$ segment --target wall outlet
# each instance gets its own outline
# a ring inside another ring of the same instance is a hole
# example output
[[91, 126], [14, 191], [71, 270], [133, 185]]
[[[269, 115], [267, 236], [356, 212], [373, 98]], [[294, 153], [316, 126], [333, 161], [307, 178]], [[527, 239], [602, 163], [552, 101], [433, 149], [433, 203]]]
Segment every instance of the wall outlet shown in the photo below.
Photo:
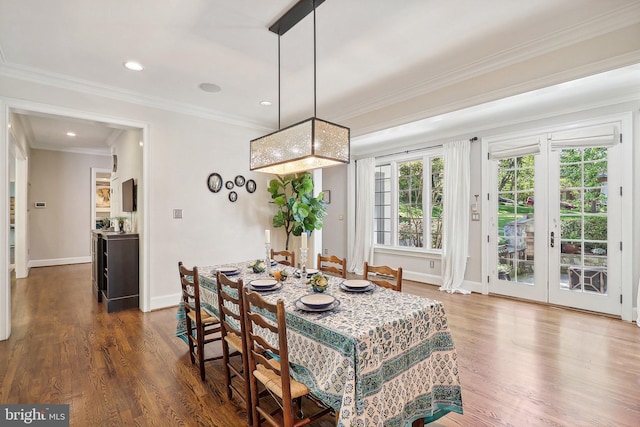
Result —
[[181, 209], [173, 209], [173, 218], [176, 219], [182, 219], [183, 217], [183, 210]]
[[430, 260], [429, 265], [429, 266], [432, 270], [435, 266], [435, 264], [433, 260]]
[[472, 221], [479, 221], [480, 219], [479, 217], [479, 213], [472, 213]]
[[324, 251], [324, 255], [328, 255], [328, 249], [325, 248]]

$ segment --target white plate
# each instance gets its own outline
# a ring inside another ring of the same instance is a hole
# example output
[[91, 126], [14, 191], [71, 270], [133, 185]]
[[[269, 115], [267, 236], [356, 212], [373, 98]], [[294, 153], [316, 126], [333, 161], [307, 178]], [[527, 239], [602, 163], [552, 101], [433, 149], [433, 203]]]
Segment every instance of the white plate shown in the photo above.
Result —
[[331, 310], [335, 308], [340, 305], [340, 301], [339, 299], [335, 299], [333, 303], [332, 302], [329, 306], [322, 308], [312, 308], [307, 306], [298, 299], [294, 303], [297, 309], [304, 311], [311, 312], [322, 312]]
[[236, 267], [223, 267], [215, 269], [217, 270], [215, 271], [220, 272], [226, 275], [234, 275], [239, 273], [239, 269]]
[[335, 297], [331, 295], [322, 293], [314, 293], [303, 296], [299, 299], [305, 306], [316, 309], [320, 309], [325, 308], [331, 305], [335, 301]]
[[348, 280], [344, 280], [342, 283], [345, 287], [352, 289], [360, 289], [369, 287], [372, 283], [370, 281], [362, 279], [352, 279]]
[[276, 260], [272, 259], [271, 260], [271, 266], [274, 266], [278, 264], [278, 262]]
[[316, 269], [308, 269], [306, 270], [307, 272], [307, 276], [311, 276], [318, 273], [320, 271]]
[[367, 287], [362, 288], [351, 288], [344, 285], [342, 282], [339, 286], [342, 291], [353, 293], [362, 293], [370, 291], [375, 289], [375, 285], [371, 285]]
[[267, 288], [271, 288], [278, 284], [278, 281], [274, 279], [257, 279], [253, 280], [249, 283], [252, 287], [257, 289], [262, 288], [266, 289]]
[[278, 282], [277, 284], [265, 287], [265, 286], [254, 287], [252, 284], [249, 284], [249, 288], [254, 291], [259, 292], [268, 292], [275, 291], [281, 288], [282, 287], [282, 283]]

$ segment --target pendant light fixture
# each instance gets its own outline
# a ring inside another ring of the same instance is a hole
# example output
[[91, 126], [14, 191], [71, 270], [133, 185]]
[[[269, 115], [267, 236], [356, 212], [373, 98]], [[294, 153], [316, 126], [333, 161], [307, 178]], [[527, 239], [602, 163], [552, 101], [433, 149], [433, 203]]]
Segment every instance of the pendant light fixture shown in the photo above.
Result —
[[[284, 175], [341, 164], [349, 162], [350, 152], [350, 128], [316, 118], [316, 28], [315, 9], [325, 0], [300, 0], [268, 29], [278, 35], [278, 131], [250, 141], [250, 169], [262, 172]], [[280, 37], [311, 12], [313, 12], [314, 92], [314, 111], [313, 117], [282, 129], [280, 127]]]

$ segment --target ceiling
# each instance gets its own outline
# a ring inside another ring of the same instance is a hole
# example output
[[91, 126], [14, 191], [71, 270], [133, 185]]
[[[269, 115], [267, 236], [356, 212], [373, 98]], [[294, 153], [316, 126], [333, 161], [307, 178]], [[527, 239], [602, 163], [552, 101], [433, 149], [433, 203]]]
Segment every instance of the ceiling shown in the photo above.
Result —
[[[131, 102], [190, 113], [265, 131], [278, 127], [278, 81], [277, 36], [266, 29], [297, 1], [290, 0], [248, 1], [210, 0], [111, 0], [107, 2], [88, 2], [84, 0], [0, 0], [0, 73], [57, 84]], [[450, 112], [470, 107], [458, 120], [472, 120], [473, 106], [492, 100], [492, 108], [505, 110], [490, 96], [459, 96], [460, 103], [427, 106], [416, 104], [415, 114], [407, 115], [398, 107], [420, 97], [541, 53], [612, 31], [616, 27], [640, 22], [639, 0], [539, 0], [527, 2], [511, 0], [404, 0], [398, 3], [387, 0], [327, 0], [317, 8], [317, 117], [351, 126], [356, 150], [375, 145], [385, 135], [409, 135], [442, 120]], [[283, 127], [313, 115], [313, 27], [310, 15], [281, 37], [281, 123]], [[55, 149], [82, 140], [87, 149], [101, 149], [121, 130], [103, 124], [18, 112], [32, 132], [31, 146]], [[517, 101], [528, 105], [533, 100], [556, 103], [563, 97], [584, 97], [587, 92], [637, 91], [640, 74], [636, 66], [600, 79], [584, 79], [579, 90], [549, 90], [542, 96]], [[145, 67], [141, 72], [128, 71], [122, 63], [135, 59]], [[218, 92], [205, 92], [198, 87], [203, 82], [219, 86]], [[84, 138], [66, 138], [67, 130], [73, 130]], [[274, 103], [269, 108], [259, 104], [264, 100]], [[514, 87], [510, 96], [525, 91]], [[426, 120], [411, 125], [418, 118]]]

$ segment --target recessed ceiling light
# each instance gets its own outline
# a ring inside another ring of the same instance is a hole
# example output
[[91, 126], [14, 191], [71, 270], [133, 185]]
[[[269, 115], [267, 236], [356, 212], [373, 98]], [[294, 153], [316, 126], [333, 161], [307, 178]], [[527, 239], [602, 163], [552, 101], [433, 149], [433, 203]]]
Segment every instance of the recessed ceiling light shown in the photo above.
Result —
[[71, 131], [70, 131], [65, 134], [70, 137], [75, 137], [76, 135], [76, 133]]
[[221, 91], [221, 87], [215, 84], [211, 83], [201, 83], [198, 87], [202, 90], [206, 92], [213, 93], [219, 92]]
[[260, 105], [265, 106], [270, 106], [273, 104], [269, 101], [263, 100], [265, 101], [260, 101]]
[[144, 68], [141, 64], [135, 61], [128, 61], [124, 63], [124, 66], [128, 69], [134, 71], [142, 71]]

